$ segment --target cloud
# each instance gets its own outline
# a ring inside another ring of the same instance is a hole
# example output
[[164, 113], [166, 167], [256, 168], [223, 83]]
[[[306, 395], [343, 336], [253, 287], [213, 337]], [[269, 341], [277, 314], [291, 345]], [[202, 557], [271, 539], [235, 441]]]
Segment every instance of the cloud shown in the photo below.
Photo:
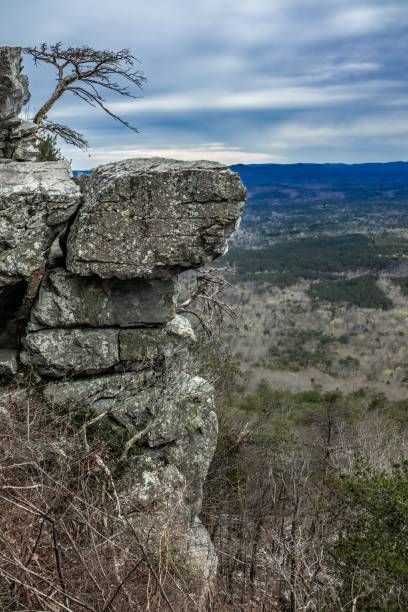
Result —
[[[59, 40], [72, 44], [91, 44], [98, 48], [132, 48], [149, 80], [142, 99], [107, 98], [108, 106], [139, 127], [141, 134], [132, 133], [102, 114], [68, 96], [59, 103], [50, 117], [73, 126], [84, 132], [93, 146], [91, 159], [65, 148], [64, 153], [72, 157], [76, 165], [116, 159], [118, 155], [158, 154], [188, 156], [213, 156], [223, 160], [279, 160], [304, 161], [336, 159], [352, 160], [404, 158], [405, 152], [403, 114], [408, 98], [408, 41], [406, 35], [408, 16], [406, 0], [255, 0], [239, 3], [234, 0], [207, 0], [203, 2], [180, 0], [158, 0], [148, 3], [120, 0], [102, 5], [100, 0], [70, 0], [69, 4], [51, 0], [2, 0], [0, 34], [3, 44], [29, 44]], [[33, 97], [29, 108], [34, 112], [54, 84], [54, 75], [47, 69], [35, 69], [28, 58], [25, 63], [32, 83]]]
[[395, 6], [392, 2], [388, 5], [376, 6], [363, 5], [345, 8], [336, 12], [329, 18], [328, 23], [331, 33], [343, 36], [353, 36], [370, 33], [385, 29], [391, 25], [396, 23], [407, 22], [407, 11], [401, 6]]
[[[173, 113], [201, 111], [205, 110], [209, 112], [266, 109], [317, 108], [339, 102], [354, 100], [367, 94], [355, 88], [351, 88], [331, 86], [325, 88], [301, 86], [281, 86], [277, 85], [276, 88], [250, 91], [215, 92], [206, 90], [186, 92], [182, 94], [176, 94], [155, 96], [122, 101], [112, 101], [109, 105], [110, 110], [120, 115], [137, 115], [143, 113]], [[78, 112], [89, 114], [89, 109], [81, 105], [69, 106], [65, 105], [56, 109], [53, 114], [54, 118], [66, 118], [78, 116]]]
[[289, 122], [271, 130], [269, 135], [278, 141], [281, 147], [287, 148], [296, 147], [300, 144], [309, 144], [309, 146], [319, 146], [323, 144], [330, 145], [331, 142], [346, 143], [354, 139], [377, 140], [397, 137], [406, 142], [408, 135], [408, 112], [404, 114], [395, 114], [390, 117], [385, 117], [381, 115], [372, 115], [336, 125], [329, 123], [303, 123]]

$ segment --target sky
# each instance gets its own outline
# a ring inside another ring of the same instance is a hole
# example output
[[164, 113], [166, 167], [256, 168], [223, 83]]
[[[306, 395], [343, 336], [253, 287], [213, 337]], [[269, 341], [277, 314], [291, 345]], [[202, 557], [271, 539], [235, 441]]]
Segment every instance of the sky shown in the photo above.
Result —
[[[408, 0], [89, 0], [0, 0], [0, 44], [27, 46], [60, 41], [68, 45], [89, 45], [99, 49], [129, 48], [139, 60], [147, 81], [139, 99], [108, 98], [110, 108], [139, 129], [139, 133], [132, 132], [102, 113], [68, 95], [56, 104], [49, 118], [66, 124], [84, 133], [91, 145], [86, 154], [66, 145], [62, 149], [75, 168], [86, 168], [128, 157], [164, 156], [182, 159], [210, 159], [227, 163], [358, 162], [408, 160]], [[32, 97], [27, 112], [32, 114], [46, 98], [53, 85], [54, 75], [42, 67], [34, 67], [30, 57], [25, 58], [25, 72], [29, 75]]]

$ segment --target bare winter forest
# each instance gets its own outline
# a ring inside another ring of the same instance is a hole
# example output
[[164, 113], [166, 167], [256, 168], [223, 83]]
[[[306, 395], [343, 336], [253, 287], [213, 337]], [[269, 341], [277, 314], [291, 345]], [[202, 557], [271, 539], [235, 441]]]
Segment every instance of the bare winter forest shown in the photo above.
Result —
[[[320, 176], [319, 189], [298, 178], [299, 167], [287, 167], [284, 171], [295, 176], [273, 177], [279, 184], [268, 185], [268, 168], [238, 167], [250, 185], [249, 200], [242, 226], [223, 262], [229, 284], [225, 295], [238, 318], [224, 320], [220, 333], [230, 351], [227, 372], [221, 379], [221, 435], [207, 483], [204, 514], [219, 555], [218, 609], [307, 611], [404, 610], [408, 607], [408, 583], [406, 538], [408, 481], [407, 461], [408, 403], [408, 365], [407, 198], [400, 179], [389, 177], [381, 184], [371, 175], [363, 185], [364, 167], [350, 167], [350, 175], [329, 184]], [[282, 169], [272, 166], [271, 173], [282, 173]]]

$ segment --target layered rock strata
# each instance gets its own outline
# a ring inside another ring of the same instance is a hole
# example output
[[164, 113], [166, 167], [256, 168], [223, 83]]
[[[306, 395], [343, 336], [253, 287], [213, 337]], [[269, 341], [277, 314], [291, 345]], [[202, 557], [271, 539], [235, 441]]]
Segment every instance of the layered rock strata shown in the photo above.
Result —
[[151, 158], [152, 159], [126, 160], [97, 168], [84, 184], [85, 201], [74, 223], [68, 240], [67, 269], [79, 275], [95, 274], [103, 278], [115, 277], [125, 279], [138, 277], [149, 278], [167, 277], [181, 270], [204, 265], [224, 252], [226, 240], [235, 228], [244, 197], [244, 191], [238, 176], [216, 162], [179, 162], [174, 160]]
[[[210, 162], [185, 162], [155, 158], [120, 162], [99, 167], [78, 186], [64, 162], [3, 161], [0, 167], [0, 376], [8, 380], [24, 367], [41, 378], [44, 396], [48, 404], [105, 421], [123, 444], [121, 455], [127, 466], [117, 485], [123, 507], [132, 515], [136, 513], [138, 529], [159, 533], [171, 513], [182, 539], [183, 560], [205, 580], [213, 576], [216, 561], [209, 537], [199, 520], [203, 483], [216, 445], [217, 425], [212, 386], [196, 375], [190, 352], [196, 336], [188, 320], [176, 314], [176, 281], [178, 272], [206, 264], [225, 252], [226, 242], [237, 224], [246, 193], [237, 175], [222, 165]], [[1, 100], [0, 109], [4, 116], [14, 112], [25, 96], [19, 71], [15, 69], [8, 90], [15, 93]], [[0, 57], [12, 60], [16, 68], [16, 53], [7, 51]]]

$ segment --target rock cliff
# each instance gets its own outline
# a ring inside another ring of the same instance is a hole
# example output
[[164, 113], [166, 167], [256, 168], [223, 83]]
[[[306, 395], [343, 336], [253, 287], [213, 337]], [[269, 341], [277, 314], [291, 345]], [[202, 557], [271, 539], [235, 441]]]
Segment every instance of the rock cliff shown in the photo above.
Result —
[[122, 445], [120, 459], [127, 464], [117, 484], [122, 504], [152, 541], [171, 514], [176, 526], [175, 546], [202, 586], [215, 574], [216, 560], [209, 537], [199, 520], [203, 483], [216, 445], [217, 425], [212, 386], [196, 375], [190, 353], [196, 337], [188, 320], [176, 314], [176, 283], [178, 272], [204, 265], [225, 252], [227, 240], [237, 224], [246, 194], [238, 176], [222, 165], [210, 162], [185, 162], [155, 158], [122, 161], [97, 168], [77, 185], [66, 162], [32, 162], [33, 134], [17, 117], [28, 95], [26, 81], [21, 75], [20, 48], [1, 48], [0, 55], [0, 374], [7, 383], [20, 371], [33, 372], [42, 379], [43, 397], [51, 409], [61, 407], [105, 420]]
[[30, 97], [28, 86], [28, 79], [22, 73], [21, 47], [0, 47], [0, 157], [24, 161], [35, 160], [37, 156], [36, 137], [37, 127], [31, 122], [22, 120], [19, 116], [23, 107], [28, 101]]

